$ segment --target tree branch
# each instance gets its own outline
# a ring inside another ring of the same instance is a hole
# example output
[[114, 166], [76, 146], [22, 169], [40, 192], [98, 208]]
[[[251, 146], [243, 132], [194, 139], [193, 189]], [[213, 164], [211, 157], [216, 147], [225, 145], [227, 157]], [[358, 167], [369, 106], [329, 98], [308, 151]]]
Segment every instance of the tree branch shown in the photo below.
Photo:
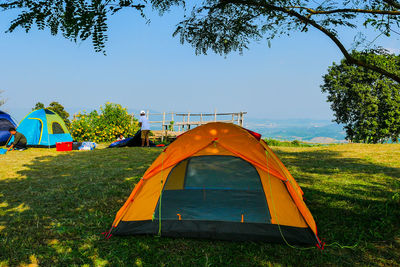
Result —
[[400, 9], [400, 3], [396, 1], [392, 0], [384, 0], [382, 1], [389, 5], [398, 9]]
[[279, 11], [288, 15], [294, 17], [298, 19], [304, 23], [307, 23], [320, 31], [330, 38], [336, 45], [340, 50], [348, 62], [377, 72], [382, 74], [390, 78], [399, 83], [400, 83], [400, 76], [389, 72], [381, 68], [367, 63], [363, 61], [357, 59], [351, 56], [347, 50], [337, 37], [330, 31], [317, 23], [317, 22], [298, 13], [293, 10], [282, 7], [275, 6], [264, 2], [264, 3], [252, 1], [238, 0], [224, 0], [223, 2], [227, 4], [229, 3], [233, 4], [260, 7], [271, 10]]
[[342, 9], [326, 10], [318, 11], [310, 8], [298, 6], [290, 6], [286, 8], [300, 9], [305, 10], [311, 14], [314, 15], [325, 14], [344, 13], [354, 13], [373, 14], [393, 15], [400, 15], [400, 11], [396, 10], [374, 10], [354, 9]]

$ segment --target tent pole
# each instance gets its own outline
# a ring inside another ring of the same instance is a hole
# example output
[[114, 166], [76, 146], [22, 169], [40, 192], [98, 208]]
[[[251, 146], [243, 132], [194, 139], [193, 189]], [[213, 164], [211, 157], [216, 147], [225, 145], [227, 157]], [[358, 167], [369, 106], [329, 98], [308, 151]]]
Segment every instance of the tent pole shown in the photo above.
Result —
[[12, 137], [11, 133], [10, 136], [5, 144], [6, 148], [8, 143]]
[[[48, 131], [48, 148], [50, 149], [51, 148], [51, 145], [50, 145], [50, 138], [49, 138], [49, 128], [48, 128], [48, 125], [47, 125], [47, 131]], [[46, 121], [47, 121], [47, 116], [46, 116]], [[47, 124], [47, 123], [46, 124]]]

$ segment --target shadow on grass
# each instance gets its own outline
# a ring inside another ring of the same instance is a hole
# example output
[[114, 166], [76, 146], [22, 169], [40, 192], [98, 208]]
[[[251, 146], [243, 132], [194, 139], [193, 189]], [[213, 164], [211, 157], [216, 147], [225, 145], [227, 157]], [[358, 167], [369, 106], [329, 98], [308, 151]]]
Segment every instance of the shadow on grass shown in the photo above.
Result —
[[[377, 257], [386, 264], [399, 264], [400, 254], [400, 209], [399, 202], [393, 199], [394, 194], [400, 191], [400, 168], [389, 167], [374, 163], [369, 160], [357, 158], [344, 158], [340, 152], [325, 150], [314, 150], [297, 152], [277, 151], [279, 156], [300, 184], [305, 194], [306, 202], [313, 214], [319, 228], [319, 234], [330, 242], [337, 241], [343, 244], [359, 244]], [[365, 255], [366, 262], [373, 261], [370, 255]], [[390, 259], [398, 259], [391, 263]]]
[[322, 253], [317, 250], [300, 251], [281, 245], [247, 242], [231, 242], [134, 236], [128, 237], [114, 237], [107, 241], [100, 234], [110, 226], [117, 211], [122, 205], [143, 173], [161, 151], [157, 149], [121, 148], [62, 154], [37, 158], [18, 173], [24, 178], [0, 180], [0, 260], [12, 265], [32, 262], [36, 259], [41, 265], [95, 265], [180, 266], [194, 265], [241, 266], [278, 264], [289, 265], [353, 265], [359, 263], [374, 265], [385, 264], [399, 264], [399, 242], [394, 239], [399, 237], [399, 228], [397, 220], [400, 216], [398, 204], [389, 201], [393, 184], [400, 179], [399, 169], [376, 165], [363, 160], [342, 158], [339, 153], [328, 151], [315, 151], [294, 153], [282, 151], [278, 153], [305, 190], [308, 205], [315, 218], [320, 229], [320, 235], [327, 238], [328, 242], [337, 241], [344, 244], [359, 244], [355, 250], [329, 248]]
[[40, 262], [50, 266], [52, 262], [61, 264], [92, 264], [102, 260], [96, 254], [95, 242], [100, 241], [100, 233], [110, 226], [115, 214], [149, 165], [158, 156], [160, 149], [123, 148], [123, 149], [107, 149], [84, 152], [68, 153], [61, 153], [56, 156], [44, 156], [35, 158], [31, 163], [18, 172], [22, 179], [6, 179], [0, 180], [0, 246], [0, 262], [9, 258], [11, 265], [19, 264], [18, 260], [27, 262], [30, 254], [36, 254]]

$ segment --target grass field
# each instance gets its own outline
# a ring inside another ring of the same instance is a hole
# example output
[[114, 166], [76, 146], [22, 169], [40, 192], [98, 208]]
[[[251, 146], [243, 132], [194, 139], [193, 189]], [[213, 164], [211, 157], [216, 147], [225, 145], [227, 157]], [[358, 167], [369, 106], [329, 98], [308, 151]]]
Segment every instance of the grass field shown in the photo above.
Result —
[[313, 214], [319, 228], [319, 236], [326, 239], [327, 245], [335, 242], [355, 248], [340, 248], [336, 245], [328, 246], [322, 251], [315, 249], [303, 250], [291, 248], [285, 245], [249, 242], [236, 242], [182, 239], [147, 236], [113, 237], [106, 241], [101, 234], [109, 228], [116, 213], [126, 199], [141, 176], [161, 150], [137, 148], [104, 149], [78, 152], [57, 152], [53, 149], [32, 149], [22, 152], [13, 152], [0, 156], [0, 266], [38, 265], [43, 266], [269, 266], [314, 266], [329, 265], [340, 266], [369, 265], [373, 266], [400, 265], [400, 145], [368, 145], [348, 144], [323, 147], [272, 147], [295, 177], [305, 192], [306, 203]]

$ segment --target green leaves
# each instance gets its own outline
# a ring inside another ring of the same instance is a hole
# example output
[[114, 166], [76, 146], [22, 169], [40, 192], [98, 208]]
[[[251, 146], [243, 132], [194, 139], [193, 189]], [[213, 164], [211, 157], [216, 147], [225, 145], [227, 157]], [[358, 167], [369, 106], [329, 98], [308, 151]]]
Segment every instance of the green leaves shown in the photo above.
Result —
[[105, 43], [107, 42], [108, 16], [127, 8], [137, 10], [140, 15], [144, 17], [144, 9], [148, 4], [162, 13], [166, 11], [173, 5], [179, 5], [183, 2], [179, 0], [168, 0], [164, 1], [156, 0], [141, 0], [137, 1], [129, 0], [92, 0], [88, 1], [82, 0], [58, 0], [38, 1], [32, 0], [10, 1], [0, 1], [0, 10], [4, 11], [18, 9], [20, 12], [15, 19], [11, 21], [8, 32], [12, 32], [19, 27], [24, 28], [27, 33], [35, 26], [40, 30], [49, 29], [52, 35], [56, 35], [60, 33], [66, 38], [75, 42], [80, 41], [84, 41], [91, 38], [95, 51], [105, 53]]
[[[189, 2], [193, 7], [191, 12], [185, 15], [182, 21], [178, 24], [173, 36], [179, 36], [181, 44], [187, 43], [194, 47], [196, 54], [206, 54], [210, 51], [223, 55], [237, 51], [241, 53], [254, 41], [266, 40], [269, 47], [272, 39], [280, 35], [289, 35], [296, 31], [307, 32], [312, 28], [317, 30], [329, 38], [340, 50], [346, 58], [354, 64], [368, 68], [400, 83], [400, 76], [396, 75], [382, 67], [375, 67], [353, 58], [340, 39], [337, 29], [356, 29], [355, 37], [361, 36], [364, 29], [368, 27], [378, 31], [378, 37], [383, 35], [390, 36], [392, 32], [398, 34], [400, 26], [400, 3], [395, 0], [371, 0], [367, 1], [351, 0], [342, 1], [330, 0], [321, 1], [299, 0], [204, 0]], [[185, 0], [56, 0], [43, 1], [31, 0], [10, 1], [0, 0], [0, 11], [12, 10], [16, 9], [21, 12], [10, 24], [9, 33], [20, 27], [29, 32], [35, 24], [40, 31], [49, 28], [52, 35], [60, 33], [66, 38], [75, 41], [83, 41], [91, 38], [95, 51], [105, 53], [105, 45], [108, 39], [108, 17], [117, 13], [124, 9], [134, 9], [146, 20], [145, 12], [151, 7], [161, 15], [173, 6], [181, 6], [187, 9]], [[369, 48], [375, 40], [371, 42], [357, 38], [355, 45], [365, 44]]]
[[206, 7], [194, 8], [190, 17], [179, 23], [176, 30], [172, 36], [180, 35], [180, 40], [182, 44], [186, 42], [192, 45], [195, 49], [196, 54], [207, 54], [208, 49], [222, 55], [238, 50], [241, 52], [245, 49], [252, 39], [258, 39], [261, 37], [260, 28], [255, 22], [258, 18], [261, 12], [255, 12], [252, 8], [229, 5], [222, 8], [210, 7]]
[[[335, 122], [345, 124], [347, 139], [355, 142], [376, 143], [391, 140], [396, 143], [400, 136], [400, 84], [376, 72], [352, 65], [349, 65], [346, 60], [342, 60], [340, 66], [334, 63], [328, 70], [327, 74], [323, 76], [324, 84], [321, 86], [322, 92], [327, 93], [327, 101], [331, 103], [331, 108], [334, 112]], [[376, 66], [382, 67], [394, 73], [400, 74], [400, 56], [389, 54], [384, 50], [376, 50], [367, 52], [353, 52], [352, 56]]]
[[[341, 2], [329, 0], [319, 2], [306, 0], [282, 0], [278, 1], [270, 0], [261, 1], [255, 0], [248, 1], [242, 0], [205, 0], [197, 2], [191, 13], [178, 24], [174, 35], [180, 35], [181, 42], [189, 42], [195, 49], [196, 53], [207, 53], [208, 49], [220, 54], [226, 54], [236, 50], [241, 51], [246, 48], [251, 41], [259, 40], [263, 37], [269, 40], [281, 34], [289, 34], [297, 29], [306, 33], [311, 25], [304, 18], [311, 20], [334, 34], [337, 27], [355, 28], [360, 21], [366, 27], [370, 26], [388, 36], [394, 27], [399, 27], [400, 14], [392, 13], [398, 11], [400, 5], [397, 1], [387, 0], [356, 1], [350, 0]], [[145, 19], [145, 7], [151, 7], [161, 15], [173, 6], [182, 6], [186, 8], [186, 1], [180, 0], [64, 0], [37, 1], [33, 0], [10, 1], [0, 1], [0, 11], [19, 9], [20, 13], [11, 22], [9, 33], [19, 27], [24, 28], [28, 33], [35, 24], [41, 30], [49, 28], [52, 35], [60, 33], [66, 38], [75, 41], [83, 41], [91, 37], [94, 48], [97, 52], [104, 52], [108, 28], [107, 23], [109, 15], [113, 15], [124, 9], [134, 9]]]
[[84, 111], [74, 115], [74, 118], [72, 122], [71, 132], [73, 136], [74, 140], [81, 141], [108, 142], [113, 141], [121, 134], [126, 137], [133, 136], [138, 129], [139, 129], [137, 120], [127, 113], [127, 109], [122, 107], [121, 105], [107, 102], [105, 105], [100, 107], [100, 113], [96, 109], [88, 114]]

